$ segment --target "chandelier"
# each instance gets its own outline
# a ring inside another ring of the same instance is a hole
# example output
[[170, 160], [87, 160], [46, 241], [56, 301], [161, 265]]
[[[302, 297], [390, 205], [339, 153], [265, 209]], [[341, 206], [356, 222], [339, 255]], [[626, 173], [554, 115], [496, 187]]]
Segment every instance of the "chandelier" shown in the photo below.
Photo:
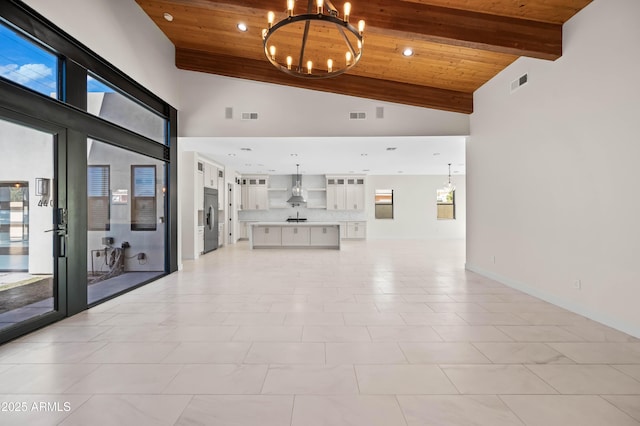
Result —
[[456, 190], [455, 183], [454, 185], [451, 181], [451, 163], [448, 163], [449, 172], [448, 175], [448, 182], [445, 182], [444, 186], [444, 190], [448, 192], [452, 192]]
[[295, 0], [287, 0], [287, 14], [282, 20], [275, 22], [275, 12], [268, 12], [268, 29], [263, 29], [262, 34], [264, 51], [267, 58], [276, 68], [288, 74], [303, 78], [316, 79], [334, 77], [347, 71], [358, 63], [362, 55], [363, 35], [365, 21], [359, 20], [357, 28], [349, 23], [351, 4], [345, 2], [342, 16], [329, 0], [309, 0], [306, 13], [294, 15]]

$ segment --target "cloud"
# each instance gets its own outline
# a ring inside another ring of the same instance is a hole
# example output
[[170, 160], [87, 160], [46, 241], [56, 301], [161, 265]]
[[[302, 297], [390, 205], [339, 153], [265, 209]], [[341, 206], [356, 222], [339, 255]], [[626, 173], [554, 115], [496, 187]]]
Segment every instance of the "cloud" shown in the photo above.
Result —
[[0, 76], [24, 85], [25, 84], [36, 81], [49, 78], [53, 75], [53, 70], [49, 67], [43, 64], [25, 64], [20, 66], [16, 64], [10, 64], [6, 65], [0, 65]]

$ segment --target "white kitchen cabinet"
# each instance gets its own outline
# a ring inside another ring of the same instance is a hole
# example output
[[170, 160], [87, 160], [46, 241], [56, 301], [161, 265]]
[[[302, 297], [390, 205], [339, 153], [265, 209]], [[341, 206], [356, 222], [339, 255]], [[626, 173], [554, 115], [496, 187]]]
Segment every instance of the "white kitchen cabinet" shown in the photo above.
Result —
[[251, 229], [250, 248], [323, 248], [340, 249], [339, 226], [337, 222], [293, 223], [260, 222], [251, 224]]
[[224, 244], [225, 237], [224, 234], [224, 225], [223, 223], [219, 223], [218, 230], [218, 247], [222, 247]]
[[268, 210], [268, 196], [267, 177], [243, 177], [241, 190], [242, 192], [242, 203], [241, 210]]
[[359, 211], [365, 209], [365, 181], [364, 177], [351, 177], [327, 176], [326, 183], [327, 210], [344, 210]]
[[208, 188], [217, 189], [218, 187], [218, 171], [217, 167], [209, 163], [204, 162], [204, 186]]
[[322, 227], [313, 227], [309, 229], [310, 234], [309, 243], [310, 246], [328, 246], [335, 245], [335, 241], [339, 241], [339, 232], [337, 227], [333, 226], [324, 226]]
[[279, 226], [266, 226], [256, 225], [252, 227], [252, 241], [254, 246], [260, 246], [277, 247], [282, 245], [282, 228]]
[[225, 202], [224, 204], [225, 196], [225, 192], [227, 192], [224, 181], [224, 173], [222, 170], [218, 170], [218, 186], [217, 184], [218, 192], [218, 209], [220, 210], [224, 210], [225, 208]]
[[198, 210], [204, 210], [204, 189], [203, 191], [204, 183], [204, 175], [203, 171], [197, 170], [195, 176], [195, 180], [196, 184], [194, 189], [195, 191], [195, 203]]
[[199, 225], [197, 235], [197, 241], [198, 253], [200, 254], [204, 252], [204, 227]]
[[282, 231], [282, 246], [310, 246], [310, 229], [307, 227], [283, 227], [281, 233]]
[[365, 191], [364, 178], [348, 178], [346, 181], [346, 210], [364, 210], [365, 198]]
[[327, 178], [326, 182], [327, 210], [345, 210], [346, 202], [346, 178]]
[[239, 224], [239, 234], [238, 238], [241, 239], [249, 239], [251, 223], [253, 223], [256, 221], [240, 221]]
[[362, 221], [362, 222], [347, 222], [346, 238], [351, 239], [366, 239], [366, 222]]
[[342, 239], [346, 239], [347, 237], [347, 228], [348, 222], [340, 222], [340, 238]]

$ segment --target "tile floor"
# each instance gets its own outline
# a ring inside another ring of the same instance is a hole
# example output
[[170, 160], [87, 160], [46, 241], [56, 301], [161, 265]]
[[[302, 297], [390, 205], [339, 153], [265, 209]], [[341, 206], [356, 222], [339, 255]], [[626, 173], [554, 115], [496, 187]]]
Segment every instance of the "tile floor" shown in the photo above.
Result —
[[[88, 287], [88, 302], [93, 303], [146, 281], [163, 274], [162, 272], [128, 272], [121, 275], [93, 284]], [[49, 297], [37, 302], [28, 304], [21, 307], [6, 312], [0, 313], [0, 329], [14, 326], [15, 324], [52, 311], [54, 308], [54, 301], [53, 297]], [[0, 298], [2, 294], [0, 291]]]
[[477, 425], [612, 426], [640, 425], [640, 340], [632, 337], [464, 270], [464, 244], [456, 241], [352, 242], [343, 243], [342, 250], [249, 250], [246, 242], [208, 254], [195, 262], [186, 262], [182, 271], [0, 347], [0, 425], [250, 425], [315, 426]]

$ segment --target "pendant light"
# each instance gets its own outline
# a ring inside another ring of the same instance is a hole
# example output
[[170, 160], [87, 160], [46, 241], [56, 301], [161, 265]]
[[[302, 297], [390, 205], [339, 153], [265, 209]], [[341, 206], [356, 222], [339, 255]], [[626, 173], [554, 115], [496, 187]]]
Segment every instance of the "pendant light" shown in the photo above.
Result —
[[304, 203], [305, 205], [306, 201], [304, 198], [301, 183], [301, 179], [299, 173], [299, 164], [296, 164], [296, 171], [295, 182], [292, 189], [292, 196], [286, 201], [294, 207]]
[[455, 186], [451, 181], [451, 163], [448, 163], [449, 172], [448, 175], [448, 182], [445, 183], [444, 188], [447, 192], [451, 192], [455, 191], [456, 187]]

